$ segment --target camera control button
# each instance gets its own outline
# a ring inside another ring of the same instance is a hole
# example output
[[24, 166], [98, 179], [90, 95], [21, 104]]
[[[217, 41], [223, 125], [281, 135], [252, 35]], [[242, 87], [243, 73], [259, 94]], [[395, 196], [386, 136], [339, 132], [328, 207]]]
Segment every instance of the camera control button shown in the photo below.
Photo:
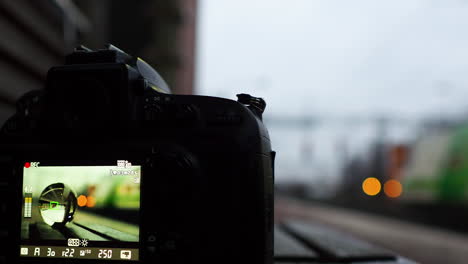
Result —
[[156, 247], [154, 246], [148, 246], [147, 249], [148, 252], [152, 254], [154, 254], [156, 251]]
[[156, 242], [156, 236], [153, 234], [152, 234], [148, 236], [147, 241], [151, 243], [152, 243]]

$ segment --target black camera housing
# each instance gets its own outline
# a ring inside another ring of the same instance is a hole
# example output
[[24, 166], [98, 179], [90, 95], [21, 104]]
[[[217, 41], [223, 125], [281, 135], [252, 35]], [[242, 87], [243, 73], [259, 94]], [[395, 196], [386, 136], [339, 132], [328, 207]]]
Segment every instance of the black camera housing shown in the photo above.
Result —
[[109, 45], [106, 49], [94, 51], [81, 47], [67, 57], [65, 65], [51, 68], [48, 73], [45, 89], [28, 93], [18, 101], [16, 114], [7, 121], [1, 131], [0, 165], [2, 169], [2, 181], [8, 182], [8, 190], [3, 191], [1, 199], [8, 199], [6, 224], [10, 243], [7, 252], [7, 263], [119, 263], [121, 261], [19, 258], [21, 203], [21, 168], [26, 160], [60, 160], [93, 163], [126, 159], [142, 165], [141, 171], [140, 259], [137, 263], [273, 263], [273, 215], [274, 153], [271, 148], [268, 132], [261, 119], [265, 104], [262, 99], [243, 94], [236, 101], [215, 97], [171, 94], [163, 79], [145, 62]]

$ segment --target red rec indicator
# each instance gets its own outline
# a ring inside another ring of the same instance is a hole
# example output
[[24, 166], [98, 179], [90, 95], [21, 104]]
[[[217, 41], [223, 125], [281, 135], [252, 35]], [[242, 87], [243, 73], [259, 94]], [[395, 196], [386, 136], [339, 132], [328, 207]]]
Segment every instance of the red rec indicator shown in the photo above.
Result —
[[31, 166], [30, 162], [25, 162], [24, 166], [25, 168], [29, 168]]

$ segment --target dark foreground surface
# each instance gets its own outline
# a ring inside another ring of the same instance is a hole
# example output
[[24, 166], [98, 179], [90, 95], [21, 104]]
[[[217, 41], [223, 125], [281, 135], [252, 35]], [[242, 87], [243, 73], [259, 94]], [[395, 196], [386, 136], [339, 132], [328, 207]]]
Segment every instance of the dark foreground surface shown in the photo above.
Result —
[[324, 225], [297, 220], [290, 220], [277, 225], [275, 229], [275, 263], [284, 263], [288, 264], [299, 263], [351, 263], [356, 264], [360, 263], [373, 264], [381, 263], [396, 264], [405, 264], [416, 263], [405, 259], [388, 250], [386, 250], [357, 239], [343, 232], [336, 231]]
[[[336, 207], [327, 206], [319, 203], [298, 201], [294, 199], [279, 197], [276, 202], [275, 220], [278, 224], [275, 248], [278, 263], [283, 263], [289, 259], [284, 257], [292, 254], [301, 255], [296, 252], [303, 252], [304, 248], [309, 251], [309, 256], [301, 261], [295, 261], [285, 263], [411, 263], [404, 258], [410, 259], [418, 263], [467, 263], [468, 255], [468, 236], [455, 232], [403, 221], [393, 218]], [[281, 241], [284, 234], [296, 240], [287, 242]]]

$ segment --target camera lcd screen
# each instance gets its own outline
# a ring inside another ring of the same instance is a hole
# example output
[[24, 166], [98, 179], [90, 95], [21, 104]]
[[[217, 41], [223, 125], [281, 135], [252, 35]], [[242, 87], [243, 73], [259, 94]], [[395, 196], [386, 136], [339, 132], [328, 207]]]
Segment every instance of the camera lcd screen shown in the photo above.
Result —
[[47, 258], [94, 259], [129, 261], [139, 261], [139, 249], [140, 191], [141, 166], [132, 164], [126, 160], [119, 160], [112, 163], [108, 162], [103, 165], [90, 165], [70, 164], [70, 162], [41, 162], [35, 161], [25, 162], [23, 170], [21, 226], [21, 245], [19, 253], [21, 257]]

